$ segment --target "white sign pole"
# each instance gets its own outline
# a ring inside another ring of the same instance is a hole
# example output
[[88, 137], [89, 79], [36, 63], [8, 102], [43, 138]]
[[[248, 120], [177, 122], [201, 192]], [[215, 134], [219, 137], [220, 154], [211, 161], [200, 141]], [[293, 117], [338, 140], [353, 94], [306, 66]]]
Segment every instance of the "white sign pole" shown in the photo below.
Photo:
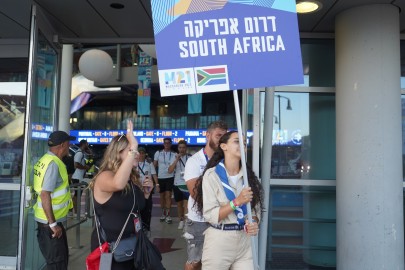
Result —
[[[243, 174], [244, 186], [247, 187], [249, 186], [248, 182], [247, 173], [246, 162], [244, 142], [243, 138], [241, 120], [239, 104], [238, 95], [237, 90], [233, 90], [234, 103], [238, 134], [240, 150], [241, 154], [241, 159]], [[254, 269], [259, 269], [258, 266], [258, 261], [255, 242], [253, 237], [251, 237], [252, 257], [253, 257]], [[251, 204], [249, 203], [245, 206], [247, 206], [247, 210], [248, 220], [251, 224], [252, 221], [252, 217]]]

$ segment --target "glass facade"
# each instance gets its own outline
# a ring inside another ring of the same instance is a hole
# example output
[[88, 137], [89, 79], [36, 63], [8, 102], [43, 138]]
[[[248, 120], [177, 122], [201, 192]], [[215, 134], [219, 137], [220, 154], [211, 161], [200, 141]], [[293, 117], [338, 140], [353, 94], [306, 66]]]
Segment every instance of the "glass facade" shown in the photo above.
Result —
[[[32, 93], [30, 103], [30, 119], [31, 129], [27, 133], [28, 141], [25, 147], [27, 158], [27, 176], [26, 185], [33, 187], [33, 167], [36, 163], [49, 149], [47, 142], [49, 134], [57, 129], [58, 101], [59, 92], [58, 91], [58, 81], [59, 59], [58, 52], [46, 38], [43, 32], [39, 29], [35, 45], [34, 68], [32, 83]], [[24, 218], [26, 229], [24, 242], [26, 247], [26, 251], [24, 255], [24, 265], [25, 269], [39, 269], [44, 262], [44, 259], [40, 253], [38, 248], [28, 248], [31, 247], [38, 247], [36, 231], [37, 226], [34, 217], [33, 205], [36, 200], [26, 202], [27, 206], [24, 210]]]
[[48, 151], [47, 141], [48, 137], [42, 138], [35, 137], [36, 126], [39, 126], [41, 129], [45, 127], [45, 132], [49, 134], [56, 129], [54, 125], [56, 117], [57, 92], [58, 60], [58, 56], [55, 50], [46, 39], [39, 30], [37, 50], [37, 59], [36, 72], [33, 81], [33, 93], [31, 103], [31, 109], [30, 113], [31, 117], [31, 121], [33, 128], [31, 136], [31, 152], [32, 152], [30, 164], [32, 166], [37, 162], [42, 155]]
[[271, 231], [271, 236], [268, 251], [268, 260], [270, 265], [270, 269], [319, 269], [326, 269], [334, 269], [336, 264], [336, 213], [334, 208], [330, 206], [330, 201], [335, 199], [335, 187], [330, 187], [326, 188], [295, 186], [276, 186], [271, 188], [271, 202], [270, 206], [271, 212], [271, 222], [269, 227]]
[[[336, 171], [336, 130], [335, 97], [334, 89], [335, 83], [335, 69], [334, 40], [303, 40], [301, 45], [304, 70], [304, 84], [286, 89], [285, 87], [276, 87], [274, 92], [272, 146], [271, 172], [269, 208], [269, 225], [267, 247], [267, 263], [270, 269], [335, 269], [336, 265], [336, 193], [335, 189]], [[261, 94], [261, 103], [263, 107], [265, 96]]]
[[271, 174], [272, 178], [317, 179], [336, 179], [335, 156], [336, 152], [335, 145], [336, 141], [335, 134], [335, 101], [334, 94], [324, 93], [300, 93], [276, 92], [274, 96], [274, 114], [273, 118], [272, 155]]
[[[19, 188], [22, 181], [22, 164], [24, 145], [23, 137], [24, 129], [24, 122], [26, 106], [26, 86], [28, 66], [28, 60], [23, 58], [10, 58], [6, 59], [0, 59], [0, 67], [5, 67], [9, 65], [9, 69], [1, 69], [0, 76], [0, 237], [5, 242], [0, 248], [0, 256], [8, 256], [13, 257], [18, 255], [18, 242], [20, 194]], [[20, 63], [17, 66], [11, 63]]]
[[0, 256], [17, 256], [18, 242], [19, 216], [20, 191], [0, 190], [0, 236], [2, 240], [2, 244], [0, 248]]
[[[318, 269], [315, 267], [327, 267], [334, 270], [336, 263], [336, 195], [334, 183], [324, 184], [329, 180], [336, 180], [336, 145], [335, 94], [322, 92], [322, 87], [316, 93], [312, 88], [311, 92], [278, 92], [276, 87], [274, 95], [274, 100], [271, 173], [271, 179], [269, 209], [269, 235], [267, 257], [272, 269], [278, 269], [282, 265], [291, 269]], [[300, 184], [296, 180], [305, 180], [310, 181]], [[313, 181], [321, 182], [313, 186]]]

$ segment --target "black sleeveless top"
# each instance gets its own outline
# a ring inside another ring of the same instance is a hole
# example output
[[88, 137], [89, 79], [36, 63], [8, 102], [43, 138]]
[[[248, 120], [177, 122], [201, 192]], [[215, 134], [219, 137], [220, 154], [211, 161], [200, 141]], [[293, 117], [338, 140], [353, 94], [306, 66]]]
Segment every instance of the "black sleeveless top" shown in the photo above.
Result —
[[[94, 206], [97, 217], [106, 235], [107, 239], [100, 239], [102, 244], [105, 240], [109, 242], [116, 241], [131, 210], [133, 205], [133, 193], [131, 188], [128, 192], [122, 191], [114, 192], [110, 199], [106, 203], [100, 204], [94, 199]], [[137, 185], [132, 185], [135, 189], [136, 203], [133, 212], [141, 211], [144, 208], [145, 202], [144, 194]], [[132, 216], [128, 222], [123, 234], [122, 238], [126, 238], [136, 233]], [[91, 243], [91, 251], [98, 247], [97, 231], [94, 228]]]

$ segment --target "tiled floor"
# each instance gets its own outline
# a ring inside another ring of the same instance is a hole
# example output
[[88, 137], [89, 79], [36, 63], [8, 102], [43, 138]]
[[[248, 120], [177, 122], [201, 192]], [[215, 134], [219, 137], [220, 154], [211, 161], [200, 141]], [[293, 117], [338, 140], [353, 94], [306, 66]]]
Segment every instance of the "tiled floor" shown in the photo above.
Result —
[[[178, 230], [178, 218], [173, 218], [173, 224], [168, 224], [159, 221], [160, 211], [158, 196], [156, 193], [153, 199], [154, 203], [153, 214], [151, 225], [151, 235], [150, 239], [156, 244], [162, 254], [162, 261], [167, 270], [179, 270], [184, 269], [184, 263], [187, 257], [186, 246], [185, 241], [182, 237], [182, 230]], [[86, 269], [85, 264], [85, 258], [90, 252], [90, 237], [92, 230], [92, 223], [90, 220], [81, 224], [80, 229], [80, 238], [78, 241], [76, 234], [76, 227], [72, 228], [68, 230], [68, 242], [70, 247], [69, 269], [75, 270], [80, 269]], [[177, 212], [174, 206], [172, 212], [172, 217], [176, 217]], [[77, 221], [73, 219], [70, 219], [68, 225], [69, 226]]]

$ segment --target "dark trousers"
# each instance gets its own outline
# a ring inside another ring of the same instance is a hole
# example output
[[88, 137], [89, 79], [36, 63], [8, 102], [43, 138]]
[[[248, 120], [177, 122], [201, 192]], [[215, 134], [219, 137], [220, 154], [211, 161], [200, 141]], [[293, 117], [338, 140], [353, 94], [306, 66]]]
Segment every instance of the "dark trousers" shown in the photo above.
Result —
[[38, 223], [38, 228], [37, 237], [39, 245], [40, 250], [46, 261], [47, 265], [47, 270], [68, 270], [68, 265], [69, 255], [67, 239], [65, 228], [64, 228], [62, 222], [57, 224], [62, 228], [62, 236], [59, 238], [52, 238], [53, 233], [49, 226], [45, 224]]
[[143, 210], [141, 212], [141, 217], [143, 225], [143, 228], [149, 231], [150, 231], [151, 218], [152, 214], [152, 209], [153, 205], [152, 198], [152, 194], [151, 194], [148, 199], [145, 200], [145, 206]]

